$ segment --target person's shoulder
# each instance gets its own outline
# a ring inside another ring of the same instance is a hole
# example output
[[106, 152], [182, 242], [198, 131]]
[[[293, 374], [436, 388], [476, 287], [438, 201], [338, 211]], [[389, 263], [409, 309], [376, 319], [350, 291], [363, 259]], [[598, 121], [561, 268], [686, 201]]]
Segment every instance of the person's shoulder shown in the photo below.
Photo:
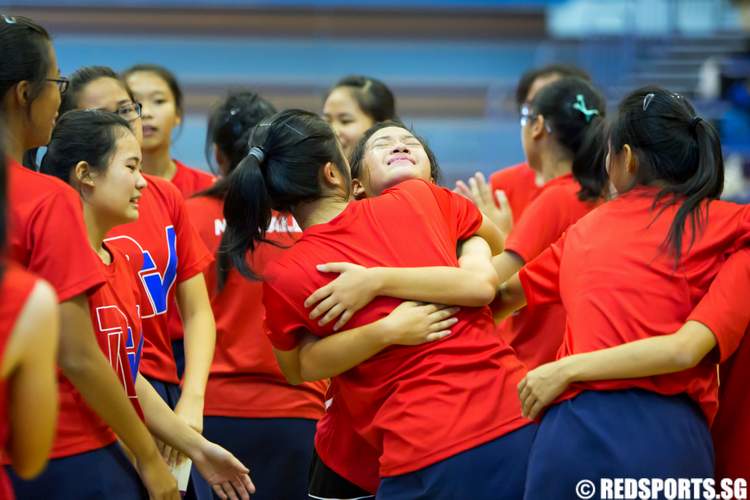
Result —
[[78, 195], [73, 188], [58, 178], [31, 170], [21, 166], [12, 165], [9, 171], [10, 189], [13, 191], [22, 190], [23, 194], [23, 198], [29, 199], [30, 197], [44, 199], [60, 195], [72, 199], [78, 199]]
[[536, 179], [536, 174], [525, 161], [518, 164], [512, 165], [493, 172], [490, 176], [490, 183], [494, 186], [497, 184], [513, 184], [525, 181], [528, 182], [534, 183]]
[[160, 177], [147, 174], [143, 174], [143, 177], [147, 180], [147, 185], [144, 191], [147, 190], [169, 198], [179, 198], [182, 196], [179, 190], [172, 182]]

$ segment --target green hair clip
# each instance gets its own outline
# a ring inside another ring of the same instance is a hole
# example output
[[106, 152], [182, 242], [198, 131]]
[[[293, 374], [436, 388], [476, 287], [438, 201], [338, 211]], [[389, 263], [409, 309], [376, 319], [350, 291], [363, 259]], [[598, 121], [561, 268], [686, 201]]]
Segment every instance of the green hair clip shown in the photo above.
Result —
[[583, 94], [577, 94], [576, 98], [576, 102], [572, 106], [573, 108], [579, 111], [585, 116], [587, 123], [591, 121], [592, 117], [599, 114], [599, 110], [592, 108], [591, 109], [587, 108]]

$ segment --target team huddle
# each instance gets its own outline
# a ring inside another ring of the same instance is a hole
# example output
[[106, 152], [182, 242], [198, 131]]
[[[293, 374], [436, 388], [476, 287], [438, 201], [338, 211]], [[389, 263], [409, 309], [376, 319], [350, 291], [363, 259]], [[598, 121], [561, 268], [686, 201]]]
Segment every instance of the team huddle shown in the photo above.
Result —
[[360, 75], [343, 78], [330, 89], [320, 110], [281, 110], [251, 90], [230, 92], [210, 113], [205, 152], [215, 176], [172, 158], [172, 135], [183, 119], [183, 95], [175, 76], [162, 66], [140, 64], [118, 73], [105, 66], [88, 66], [62, 78], [50, 34], [29, 18], [0, 16], [1, 169], [0, 182], [0, 457], [0, 498], [5, 499], [304, 499], [415, 499], [528, 500], [579, 498], [578, 482], [603, 478], [750, 478], [747, 372], [750, 275], [750, 207], [720, 200], [725, 175], [718, 133], [684, 97], [659, 87], [636, 88], [608, 113], [606, 100], [582, 69], [556, 64], [526, 72], [519, 82], [516, 99], [526, 162], [444, 188], [437, 158], [417, 132], [400, 122], [394, 94], [381, 81]]

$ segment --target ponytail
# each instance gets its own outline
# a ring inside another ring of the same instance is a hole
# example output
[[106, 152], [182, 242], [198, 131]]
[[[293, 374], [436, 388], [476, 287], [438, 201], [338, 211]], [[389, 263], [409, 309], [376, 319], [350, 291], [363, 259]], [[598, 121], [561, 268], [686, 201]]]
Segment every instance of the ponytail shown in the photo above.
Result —
[[248, 265], [246, 259], [247, 252], [255, 250], [260, 242], [270, 243], [265, 236], [272, 217], [272, 210], [289, 212], [300, 203], [320, 199], [323, 195], [320, 180], [320, 168], [331, 162], [346, 181], [347, 190], [351, 188], [349, 170], [333, 130], [318, 116], [310, 112], [298, 110], [288, 110], [276, 114], [262, 121], [255, 129], [250, 140], [251, 147], [247, 155], [227, 178], [228, 185], [224, 202], [224, 214], [227, 226], [220, 248], [220, 260], [226, 264], [220, 269], [219, 283], [223, 283], [230, 267], [235, 267], [244, 276], [250, 279], [260, 278]]
[[228, 187], [224, 201], [224, 214], [226, 221], [226, 230], [222, 238], [219, 251], [220, 260], [230, 265], [219, 267], [219, 287], [223, 286], [230, 266], [234, 267], [246, 278], [257, 280], [261, 278], [248, 266], [246, 255], [248, 251], [254, 251], [258, 243], [267, 242], [265, 235], [272, 216], [272, 201], [267, 188], [259, 158], [254, 155], [247, 155], [235, 168], [227, 179]]
[[719, 134], [711, 124], [696, 116], [691, 121], [689, 126], [695, 137], [698, 156], [697, 167], [693, 175], [681, 183], [665, 187], [659, 192], [658, 198], [670, 195], [674, 201], [678, 197], [683, 199], [673, 219], [665, 244], [672, 247], [675, 255], [679, 258], [682, 253], [682, 246], [686, 223], [689, 217], [690, 227], [690, 248], [694, 242], [697, 234], [702, 231], [708, 216], [708, 203], [703, 204], [704, 200], [719, 198], [723, 189], [724, 179], [724, 171]]
[[690, 247], [694, 242], [696, 237], [702, 230], [708, 214], [708, 201], [719, 198], [723, 189], [724, 168], [718, 131], [712, 125], [696, 115], [694, 108], [684, 97], [661, 88], [650, 86], [636, 90], [624, 98], [618, 109], [618, 115], [612, 125], [609, 139], [612, 153], [619, 153], [626, 143], [631, 147], [638, 161], [637, 185], [656, 185], [661, 188], [654, 201], [654, 208], [661, 201], [665, 201], [658, 214], [674, 205], [679, 205], [664, 242], [665, 249], [671, 249], [677, 265], [682, 257], [686, 221], [690, 220]]
[[575, 153], [572, 165], [572, 174], [581, 187], [578, 193], [578, 198], [582, 201], [593, 201], [601, 198], [605, 188], [608, 184], [605, 162], [606, 156], [606, 123], [604, 117], [594, 116], [586, 129], [579, 148]]

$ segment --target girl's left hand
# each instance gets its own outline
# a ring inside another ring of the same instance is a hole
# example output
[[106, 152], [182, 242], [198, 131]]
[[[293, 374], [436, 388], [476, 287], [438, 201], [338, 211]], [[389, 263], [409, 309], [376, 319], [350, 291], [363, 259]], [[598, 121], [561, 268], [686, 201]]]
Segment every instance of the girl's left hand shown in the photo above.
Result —
[[318, 265], [317, 269], [322, 272], [339, 273], [340, 275], [333, 281], [315, 291], [305, 300], [304, 307], [311, 307], [315, 305], [309, 316], [312, 320], [321, 317], [318, 323], [322, 327], [337, 318], [339, 318], [332, 330], [336, 331], [343, 327], [355, 313], [371, 302], [378, 294], [377, 284], [368, 268], [350, 263], [340, 262]]
[[570, 381], [560, 362], [560, 360], [542, 365], [528, 372], [526, 376], [518, 385], [518, 391], [522, 407], [522, 415], [532, 420], [536, 418], [542, 410], [557, 398], [569, 385]]
[[205, 479], [211, 486], [217, 496], [222, 499], [239, 500], [249, 500], [250, 494], [255, 493], [255, 487], [250, 478], [248, 469], [229, 452], [220, 446], [203, 439], [202, 447], [193, 460], [194, 465]]

